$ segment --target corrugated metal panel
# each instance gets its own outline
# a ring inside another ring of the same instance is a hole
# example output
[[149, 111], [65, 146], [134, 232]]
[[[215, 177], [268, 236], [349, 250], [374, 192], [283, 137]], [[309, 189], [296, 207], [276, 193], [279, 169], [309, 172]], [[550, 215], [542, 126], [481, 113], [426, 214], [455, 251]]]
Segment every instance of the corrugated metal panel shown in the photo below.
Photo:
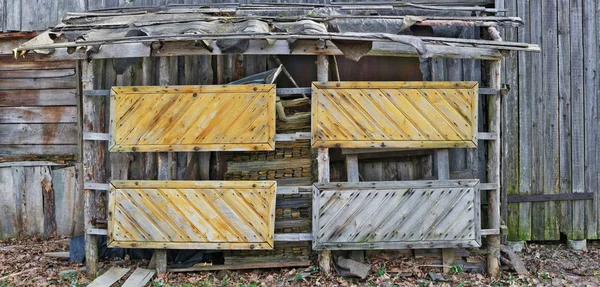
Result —
[[477, 104], [478, 84], [474, 82], [333, 82], [329, 83], [313, 83], [312, 116], [313, 147], [372, 148], [376, 147], [407, 148], [476, 147], [477, 119]]
[[111, 151], [200, 151], [223, 150], [273, 150], [275, 133], [275, 85], [233, 85], [231, 86], [183, 86], [161, 87], [114, 87], [111, 92]]
[[273, 242], [276, 186], [275, 181], [245, 181], [241, 182], [221, 181], [112, 181], [109, 198], [108, 247], [143, 248], [194, 249], [273, 249]]
[[479, 194], [477, 188], [478, 180], [461, 180], [459, 181], [413, 181], [389, 182], [333, 183], [315, 184], [313, 196], [313, 249], [397, 249], [480, 247], [480, 219]]

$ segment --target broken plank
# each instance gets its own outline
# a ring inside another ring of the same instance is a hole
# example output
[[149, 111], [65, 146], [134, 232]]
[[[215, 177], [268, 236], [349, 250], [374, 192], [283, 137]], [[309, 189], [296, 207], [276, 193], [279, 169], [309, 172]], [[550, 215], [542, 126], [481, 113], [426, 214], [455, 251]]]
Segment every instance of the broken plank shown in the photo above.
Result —
[[141, 287], [146, 286], [147, 282], [154, 276], [155, 272], [154, 270], [145, 269], [141, 268], [136, 268], [135, 270], [129, 277], [122, 286], [123, 287]]
[[67, 252], [46, 252], [45, 251], [44, 256], [47, 257], [62, 259], [69, 259], [70, 257], [68, 250]]
[[86, 286], [91, 287], [103, 287], [110, 286], [115, 283], [126, 274], [130, 270], [129, 268], [125, 268], [111, 267], [109, 270], [102, 275], [98, 277], [88, 285]]

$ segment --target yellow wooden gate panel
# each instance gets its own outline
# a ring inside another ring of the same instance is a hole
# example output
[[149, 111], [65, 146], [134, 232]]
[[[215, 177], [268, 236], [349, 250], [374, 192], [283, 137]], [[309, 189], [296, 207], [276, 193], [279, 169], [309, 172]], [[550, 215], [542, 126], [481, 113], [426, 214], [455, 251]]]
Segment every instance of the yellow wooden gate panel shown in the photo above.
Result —
[[116, 152], [145, 151], [203, 151], [226, 150], [273, 150], [275, 133], [275, 85], [232, 85], [226, 86], [114, 87], [111, 91], [111, 108], [110, 151]]
[[276, 181], [112, 181], [110, 187], [109, 196], [108, 247], [139, 248], [198, 249], [273, 249], [276, 185]]
[[333, 82], [323, 83], [315, 82], [312, 87], [313, 91], [312, 104], [312, 147], [375, 148], [385, 147], [392, 148], [430, 148], [453, 147], [476, 147], [478, 82]]

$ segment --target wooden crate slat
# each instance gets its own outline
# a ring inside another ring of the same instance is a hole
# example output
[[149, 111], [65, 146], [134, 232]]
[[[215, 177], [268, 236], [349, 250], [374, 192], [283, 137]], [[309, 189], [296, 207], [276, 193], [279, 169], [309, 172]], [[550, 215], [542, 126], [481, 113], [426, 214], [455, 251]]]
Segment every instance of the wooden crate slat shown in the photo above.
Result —
[[474, 82], [342, 82], [322, 83], [313, 83], [312, 124], [312, 147], [373, 148], [439, 148], [476, 147], [478, 83]]
[[461, 180], [459, 181], [431, 181], [420, 184], [416, 181], [402, 182], [386, 182], [336, 183], [315, 185], [313, 196], [314, 217], [313, 222], [313, 248], [347, 250], [355, 249], [440, 248], [477, 247], [481, 246], [481, 234], [478, 180]]
[[110, 151], [116, 152], [171, 151], [238, 151], [273, 150], [275, 134], [275, 85], [240, 85], [238, 86], [186, 86], [154, 87], [116, 87], [111, 90], [111, 132]]
[[108, 247], [139, 248], [198, 249], [273, 249], [276, 188], [276, 181], [112, 181], [109, 196]]

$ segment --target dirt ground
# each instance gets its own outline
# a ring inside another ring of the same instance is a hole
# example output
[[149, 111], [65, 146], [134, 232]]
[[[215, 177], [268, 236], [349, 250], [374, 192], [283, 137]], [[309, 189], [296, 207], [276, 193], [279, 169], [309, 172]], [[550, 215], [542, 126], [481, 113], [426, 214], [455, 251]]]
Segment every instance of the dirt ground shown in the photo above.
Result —
[[[588, 242], [588, 251], [570, 251], [562, 244], [529, 244], [520, 255], [531, 274], [527, 276], [517, 276], [505, 270], [500, 280], [493, 281], [480, 274], [466, 273], [456, 267], [451, 268], [454, 274], [440, 277], [440, 270], [429, 266], [425, 263], [405, 258], [392, 259], [381, 256], [369, 259], [373, 271], [366, 280], [344, 278], [337, 276], [327, 278], [321, 277], [316, 267], [296, 269], [262, 270], [235, 272], [170, 273], [163, 277], [155, 277], [147, 286], [236, 286], [240, 287], [267, 286], [600, 286], [600, 244], [596, 242]], [[84, 265], [44, 256], [44, 252], [68, 251], [68, 239], [53, 239], [43, 240], [39, 239], [17, 240], [0, 241], [0, 287], [17, 286], [84, 286], [94, 279], [85, 277]], [[112, 266], [127, 267], [146, 266], [147, 262], [139, 261], [118, 260], [100, 262], [100, 268], [103, 272]]]

